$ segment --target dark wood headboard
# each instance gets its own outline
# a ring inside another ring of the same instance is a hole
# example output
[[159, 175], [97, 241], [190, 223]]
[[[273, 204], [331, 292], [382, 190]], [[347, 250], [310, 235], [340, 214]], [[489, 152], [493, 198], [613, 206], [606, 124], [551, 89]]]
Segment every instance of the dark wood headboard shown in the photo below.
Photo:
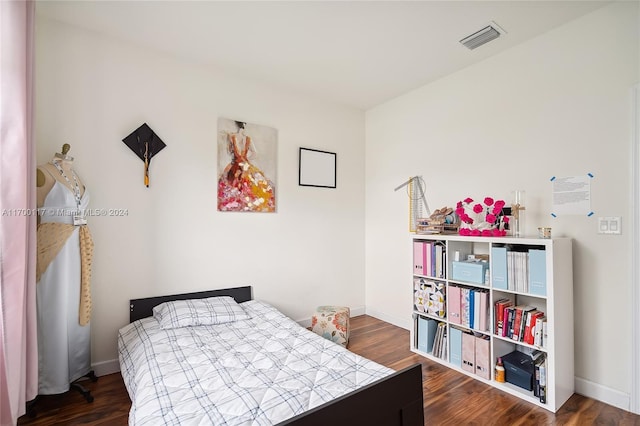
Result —
[[240, 303], [252, 300], [252, 286], [245, 286], [239, 287], [198, 292], [145, 298], [135, 299], [130, 299], [130, 322], [145, 318], [153, 315], [153, 308], [160, 304], [168, 301], [205, 298], [220, 296], [232, 296], [236, 302]]

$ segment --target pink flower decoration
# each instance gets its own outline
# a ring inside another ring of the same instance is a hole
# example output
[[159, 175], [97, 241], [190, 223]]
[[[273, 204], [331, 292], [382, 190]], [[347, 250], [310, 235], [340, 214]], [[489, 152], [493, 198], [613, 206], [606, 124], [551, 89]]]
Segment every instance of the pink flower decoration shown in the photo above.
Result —
[[504, 223], [509, 223], [509, 216], [503, 216], [502, 220], [503, 220]]
[[506, 231], [499, 228], [508, 221], [501, 211], [505, 204], [504, 200], [496, 200], [491, 197], [484, 197], [482, 203], [475, 203], [472, 198], [468, 197], [461, 201], [457, 202], [455, 212], [461, 222], [466, 227], [460, 227], [459, 234], [463, 236], [484, 236], [488, 237], [495, 236], [502, 236], [506, 235]]

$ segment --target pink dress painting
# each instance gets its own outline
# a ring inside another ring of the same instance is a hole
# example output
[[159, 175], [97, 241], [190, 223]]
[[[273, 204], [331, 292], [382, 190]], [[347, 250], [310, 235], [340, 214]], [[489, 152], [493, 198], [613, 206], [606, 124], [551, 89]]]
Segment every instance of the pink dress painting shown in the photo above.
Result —
[[260, 149], [261, 157], [257, 155], [256, 139], [251, 136], [251, 132], [246, 123], [221, 118], [218, 122], [219, 127], [218, 148], [218, 211], [255, 212], [275, 212], [276, 207], [275, 190], [274, 182], [257, 162], [259, 160], [268, 167], [275, 170], [275, 129], [255, 126], [261, 128], [254, 132], [262, 137]]

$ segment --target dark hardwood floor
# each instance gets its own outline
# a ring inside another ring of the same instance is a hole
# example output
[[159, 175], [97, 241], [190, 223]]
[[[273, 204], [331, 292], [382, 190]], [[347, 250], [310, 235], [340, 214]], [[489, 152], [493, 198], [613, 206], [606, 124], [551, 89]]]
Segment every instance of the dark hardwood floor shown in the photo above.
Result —
[[[431, 425], [634, 425], [640, 425], [640, 416], [628, 412], [580, 395], [574, 394], [564, 406], [555, 414], [538, 407], [415, 354], [409, 350], [409, 331], [365, 315], [352, 318], [349, 350], [394, 369], [401, 369], [417, 362], [423, 365], [423, 379], [425, 423]], [[82, 384], [94, 395], [94, 402], [88, 404], [79, 392], [73, 391], [60, 395], [39, 397], [34, 406], [37, 414], [35, 418], [24, 416], [19, 419], [18, 425], [126, 425], [131, 402], [119, 373], [100, 377], [97, 382], [86, 381]]]

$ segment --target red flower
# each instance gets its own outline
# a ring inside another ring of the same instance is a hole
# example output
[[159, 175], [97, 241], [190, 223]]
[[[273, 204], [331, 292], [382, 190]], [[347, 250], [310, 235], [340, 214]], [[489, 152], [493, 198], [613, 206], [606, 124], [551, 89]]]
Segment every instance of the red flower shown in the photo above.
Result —
[[471, 232], [468, 228], [460, 228], [459, 233], [462, 236], [470, 236]]
[[[458, 216], [462, 217], [464, 214], [464, 208], [460, 206], [461, 207], [456, 208], [455, 212]], [[460, 202], [457, 204], [461, 204]]]
[[464, 201], [463, 199], [464, 203], [469, 204], [474, 201], [474, 200], [470, 198], [466, 198]]
[[481, 235], [485, 237], [488, 237], [492, 236], [492, 231], [489, 229], [485, 229], [481, 231]]
[[502, 219], [503, 222], [505, 223], [509, 223], [509, 216], [503, 216]]
[[485, 197], [484, 202], [485, 205], [490, 206], [494, 204], [494, 202], [493, 198], [489, 197]]
[[473, 207], [473, 211], [477, 214], [481, 213], [483, 210], [483, 209], [482, 205], [478, 204], [475, 204]]
[[343, 332], [344, 333], [346, 333], [347, 329], [347, 322], [349, 317], [344, 313], [340, 312], [339, 312], [334, 315], [333, 324], [335, 325], [336, 329]]
[[495, 208], [499, 208], [500, 211], [505, 205], [505, 204], [504, 200], [499, 200], [495, 202]]
[[480, 236], [481, 234], [481, 232], [477, 229], [472, 229], [470, 233], [471, 236]]
[[496, 217], [495, 215], [491, 213], [486, 215], [486, 221], [490, 223], [495, 223], [496, 219]]

